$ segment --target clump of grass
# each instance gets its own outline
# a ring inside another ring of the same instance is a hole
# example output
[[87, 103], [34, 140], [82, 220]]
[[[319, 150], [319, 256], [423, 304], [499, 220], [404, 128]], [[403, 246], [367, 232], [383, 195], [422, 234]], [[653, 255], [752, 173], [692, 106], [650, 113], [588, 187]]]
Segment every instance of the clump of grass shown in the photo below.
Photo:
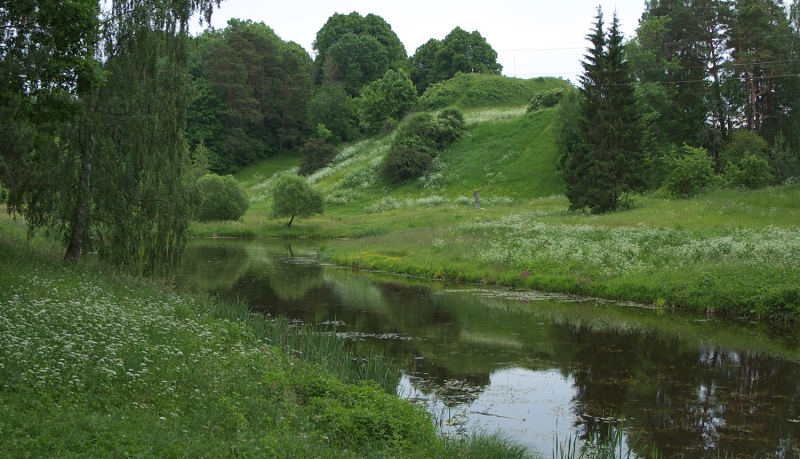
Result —
[[581, 442], [576, 435], [561, 443], [555, 438], [552, 459], [643, 459], [647, 458], [656, 459], [662, 458], [655, 446], [651, 448], [638, 446], [639, 438], [635, 437], [626, 443], [624, 423], [615, 424], [609, 423], [602, 435], [592, 435], [590, 440]]

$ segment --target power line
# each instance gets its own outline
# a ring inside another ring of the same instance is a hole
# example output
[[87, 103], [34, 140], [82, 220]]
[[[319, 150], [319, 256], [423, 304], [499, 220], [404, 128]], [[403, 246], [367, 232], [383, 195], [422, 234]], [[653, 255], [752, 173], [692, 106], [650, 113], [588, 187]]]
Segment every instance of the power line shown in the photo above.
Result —
[[[589, 49], [585, 47], [565, 47], [543, 48], [512, 49], [495, 50], [497, 52], [529, 52], [548, 51]], [[776, 35], [768, 35], [756, 37], [751, 37], [745, 40], [749, 41], [756, 39], [784, 37], [792, 36], [796, 36], [796, 34], [778, 34]], [[697, 42], [676, 41], [674, 42], [665, 42], [660, 44], [667, 45], [686, 44], [685, 45], [697, 43]], [[738, 39], [735, 37], [726, 37], [716, 38], [712, 40], [719, 41], [723, 41], [733, 39]]]

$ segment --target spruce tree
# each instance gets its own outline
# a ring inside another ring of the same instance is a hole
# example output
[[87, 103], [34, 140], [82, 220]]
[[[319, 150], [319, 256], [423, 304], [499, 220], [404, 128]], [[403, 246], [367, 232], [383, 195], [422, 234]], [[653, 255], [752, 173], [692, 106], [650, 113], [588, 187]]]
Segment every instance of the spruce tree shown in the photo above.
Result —
[[586, 37], [592, 43], [582, 63], [585, 72], [580, 76], [580, 104], [578, 126], [578, 142], [563, 160], [568, 197], [571, 209], [589, 208], [592, 212], [605, 212], [618, 209], [622, 195], [643, 191], [645, 184], [645, 157], [641, 147], [641, 121], [636, 109], [635, 87], [632, 75], [625, 57], [619, 22], [615, 13], [610, 31], [603, 32], [603, 11], [599, 10], [593, 33]]

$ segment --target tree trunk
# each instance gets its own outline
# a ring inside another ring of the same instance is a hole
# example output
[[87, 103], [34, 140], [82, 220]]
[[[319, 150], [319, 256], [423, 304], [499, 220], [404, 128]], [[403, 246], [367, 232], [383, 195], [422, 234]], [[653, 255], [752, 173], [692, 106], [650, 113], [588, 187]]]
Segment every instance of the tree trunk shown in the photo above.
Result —
[[82, 245], [86, 232], [89, 198], [90, 178], [91, 174], [92, 160], [93, 136], [91, 135], [87, 146], [84, 142], [80, 142], [81, 150], [81, 170], [77, 195], [77, 203], [71, 229], [70, 241], [65, 254], [64, 262], [71, 265], [76, 265], [80, 256]]
[[293, 215], [290, 220], [287, 224], [287, 227], [291, 227], [291, 225], [295, 216]]

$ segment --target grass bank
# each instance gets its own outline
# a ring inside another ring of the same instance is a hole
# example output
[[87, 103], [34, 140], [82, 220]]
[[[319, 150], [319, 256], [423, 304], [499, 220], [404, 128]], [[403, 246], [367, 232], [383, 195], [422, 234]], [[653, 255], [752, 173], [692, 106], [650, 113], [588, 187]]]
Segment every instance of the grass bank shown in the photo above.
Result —
[[327, 243], [321, 256], [340, 265], [440, 279], [506, 285], [672, 307], [759, 318], [796, 320], [800, 307], [800, 185], [753, 191], [719, 190], [691, 200], [673, 200], [651, 196], [637, 198], [633, 209], [601, 216], [567, 211], [568, 202], [562, 197], [537, 198], [521, 204], [490, 201], [480, 212], [455, 199], [406, 198], [395, 205], [380, 206], [357, 213], [333, 208], [325, 215], [301, 222], [289, 229], [254, 208], [239, 225], [243, 228], [257, 227], [263, 236], [348, 238]]
[[[796, 319], [800, 308], [800, 189], [797, 185], [753, 192], [719, 191], [690, 201], [640, 198], [633, 210], [598, 216], [566, 211], [565, 198], [536, 199], [526, 205], [480, 211], [449, 208], [390, 211], [396, 222], [385, 234], [334, 243], [323, 254], [328, 260], [342, 265], [442, 279], [499, 284], [697, 310], [772, 319]], [[425, 228], [403, 228], [403, 222], [426, 219], [433, 224]]]
[[244, 304], [224, 304], [204, 296], [178, 291], [158, 281], [126, 277], [90, 263], [74, 271], [60, 265], [60, 251], [30, 245], [9, 234], [14, 225], [3, 220], [0, 224], [0, 436], [4, 456], [13, 457], [434, 457], [527, 457], [523, 450], [494, 435], [447, 440], [437, 436], [432, 419], [422, 407], [412, 405], [392, 393], [397, 376], [396, 368], [378, 356], [353, 356], [338, 339], [293, 327], [285, 320], [272, 321], [250, 315]]

